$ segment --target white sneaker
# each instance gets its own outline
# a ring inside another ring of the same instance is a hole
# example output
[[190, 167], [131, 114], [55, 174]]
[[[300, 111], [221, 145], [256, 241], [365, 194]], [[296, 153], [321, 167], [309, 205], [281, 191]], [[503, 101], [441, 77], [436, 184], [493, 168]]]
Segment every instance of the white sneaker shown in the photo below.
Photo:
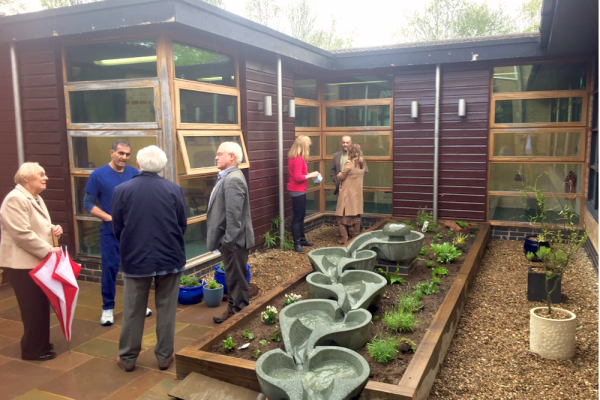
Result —
[[100, 324], [104, 326], [109, 326], [113, 324], [114, 322], [113, 309], [108, 309], [110, 310], [103, 310], [102, 312], [102, 316], [100, 320]]
[[149, 308], [147, 308], [146, 313], [146, 317], [148, 317], [152, 315], [152, 310]]

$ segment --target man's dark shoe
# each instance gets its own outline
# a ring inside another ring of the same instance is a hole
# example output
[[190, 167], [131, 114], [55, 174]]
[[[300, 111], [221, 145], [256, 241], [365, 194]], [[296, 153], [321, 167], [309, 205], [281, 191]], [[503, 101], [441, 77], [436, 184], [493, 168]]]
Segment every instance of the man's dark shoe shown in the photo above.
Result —
[[228, 319], [234, 315], [235, 313], [232, 312], [228, 310], [226, 310], [219, 316], [213, 316], [213, 321], [218, 324], [220, 324]]
[[50, 351], [45, 354], [39, 357], [38, 360], [41, 361], [46, 361], [54, 359], [56, 357], [56, 353], [52, 351]]
[[120, 368], [122, 369], [126, 372], [131, 372], [135, 370], [135, 365], [129, 366], [125, 365], [122, 361], [120, 357], [118, 357], [117, 360], [117, 362]]
[[302, 246], [302, 245], [298, 244], [300, 243], [295, 243], [294, 246], [294, 250], [299, 253], [304, 253]]
[[172, 354], [169, 360], [165, 363], [160, 363], [158, 364], [159, 368], [159, 370], [161, 370], [163, 371], [168, 369], [174, 360], [174, 354]]
[[308, 242], [304, 237], [302, 240], [301, 238], [300, 244], [303, 246], [310, 247], [314, 246], [314, 243], [310, 242]]

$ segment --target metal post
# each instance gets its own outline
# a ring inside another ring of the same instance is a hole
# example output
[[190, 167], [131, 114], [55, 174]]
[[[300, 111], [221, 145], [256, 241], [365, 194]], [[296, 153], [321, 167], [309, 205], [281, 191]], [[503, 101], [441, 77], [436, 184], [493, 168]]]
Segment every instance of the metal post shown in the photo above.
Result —
[[434, 165], [433, 188], [433, 224], [436, 225], [438, 217], [438, 181], [439, 167], [438, 163], [439, 157], [439, 124], [440, 94], [440, 65], [436, 64], [435, 98], [435, 112], [434, 135]]
[[281, 58], [279, 56], [277, 62], [277, 108], [278, 130], [278, 161], [279, 207], [280, 224], [279, 228], [280, 232], [280, 245], [282, 249], [285, 239], [285, 225], [284, 206], [284, 202], [283, 157], [283, 120], [282, 89], [282, 77]]
[[16, 43], [10, 43], [10, 52], [12, 76], [13, 102], [14, 101], [17, 148], [18, 166], [22, 165], [25, 161], [22, 120], [21, 112], [20, 93], [17, 56], [16, 53]]

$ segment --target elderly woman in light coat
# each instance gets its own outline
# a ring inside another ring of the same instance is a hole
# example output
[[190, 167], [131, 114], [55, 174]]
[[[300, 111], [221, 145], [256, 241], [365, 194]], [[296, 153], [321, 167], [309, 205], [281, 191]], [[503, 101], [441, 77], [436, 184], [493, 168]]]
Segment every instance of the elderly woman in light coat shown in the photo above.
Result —
[[55, 355], [50, 339], [50, 314], [49, 301], [39, 286], [34, 282], [28, 273], [35, 267], [51, 252], [60, 253], [60, 247], [53, 247], [53, 235], [60, 236], [64, 230], [58, 225], [52, 225], [48, 211], [43, 200], [39, 195], [46, 187], [48, 179], [43, 168], [37, 163], [25, 162], [18, 170], [15, 176], [16, 187], [5, 198], [0, 208], [1, 235], [0, 240], [0, 267], [6, 268], [18, 302], [24, 327], [24, 332], [21, 342], [21, 359], [43, 361], [53, 359]]
[[366, 170], [366, 165], [360, 145], [351, 143], [348, 147], [348, 160], [345, 164], [342, 170], [336, 177], [340, 182], [339, 194], [336, 211], [336, 217], [341, 237], [338, 243], [343, 244], [349, 239], [348, 234], [349, 229], [351, 239], [357, 236], [360, 232], [360, 217], [363, 212], [363, 183]]

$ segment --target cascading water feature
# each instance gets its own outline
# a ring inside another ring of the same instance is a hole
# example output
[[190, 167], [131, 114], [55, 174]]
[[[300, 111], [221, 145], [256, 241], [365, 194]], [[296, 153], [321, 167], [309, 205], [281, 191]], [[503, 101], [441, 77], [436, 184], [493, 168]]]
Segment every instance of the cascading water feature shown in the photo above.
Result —
[[424, 235], [401, 224], [387, 224], [381, 231], [367, 232], [358, 236], [348, 247], [333, 247], [317, 249], [307, 254], [315, 271], [306, 277], [311, 294], [318, 299], [303, 301], [286, 306], [279, 314], [282, 335], [286, 352], [279, 349], [267, 352], [256, 362], [256, 372], [263, 393], [271, 400], [347, 400], [359, 395], [366, 384], [370, 370], [364, 358], [354, 351], [364, 346], [367, 339], [372, 315], [365, 309], [379, 302], [386, 286], [386, 280], [376, 273], [372, 272], [378, 257], [399, 262], [416, 258], [422, 246]]

